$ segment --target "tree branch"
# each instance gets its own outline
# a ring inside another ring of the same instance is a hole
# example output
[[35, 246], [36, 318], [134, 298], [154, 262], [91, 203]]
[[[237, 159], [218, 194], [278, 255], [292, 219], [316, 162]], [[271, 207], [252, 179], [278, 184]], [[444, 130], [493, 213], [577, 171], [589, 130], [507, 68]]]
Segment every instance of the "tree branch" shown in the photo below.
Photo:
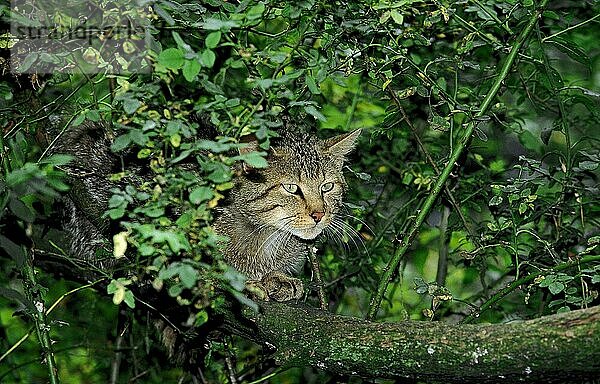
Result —
[[[374, 377], [403, 378], [427, 381], [459, 382], [463, 383], [510, 382], [518, 380], [524, 382], [559, 382], [596, 377], [600, 369], [600, 306], [527, 321], [502, 324], [457, 325], [438, 322], [422, 322], [378, 323], [328, 313], [312, 308], [291, 306], [279, 303], [263, 303], [260, 314], [246, 314], [256, 327], [255, 341], [272, 346], [275, 350], [274, 357], [277, 364], [291, 366], [313, 366], [335, 373]], [[232, 317], [225, 326], [234, 333], [239, 331], [239, 322]]]

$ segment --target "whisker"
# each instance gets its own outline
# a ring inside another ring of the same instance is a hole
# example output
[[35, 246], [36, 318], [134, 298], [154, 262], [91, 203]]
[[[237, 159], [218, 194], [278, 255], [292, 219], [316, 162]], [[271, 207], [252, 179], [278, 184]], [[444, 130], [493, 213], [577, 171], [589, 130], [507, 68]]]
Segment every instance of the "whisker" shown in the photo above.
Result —
[[329, 224], [343, 231], [345, 234], [349, 235], [348, 237], [353, 243], [357, 250], [361, 249], [355, 239], [356, 238], [359, 240], [366, 254], [369, 255], [369, 252], [364, 242], [358, 232], [351, 226], [343, 220], [334, 220]]
[[330, 225], [331, 226], [326, 227], [325, 232], [326, 235], [330, 238], [341, 248], [344, 253], [348, 253], [349, 252], [349, 248], [347, 243], [343, 241], [343, 236], [340, 232], [340, 231], [341, 230], [334, 226]]
[[357, 221], [365, 226], [369, 232], [374, 235], [375, 233], [371, 227], [363, 220], [353, 215], [341, 213], [341, 212], [336, 213], [338, 214], [345, 217], [353, 219]]
[[369, 254], [368, 248], [367, 248], [365, 243], [359, 233], [350, 225], [344, 221], [341, 221], [342, 225], [346, 228], [358, 239], [362, 246], [365, 251], [365, 252], [368, 256]]
[[269, 256], [272, 260], [276, 255], [277, 249], [276, 247], [275, 252], [266, 252], [265, 246], [268, 242], [272, 243], [280, 239], [280, 235], [288, 232], [289, 226], [293, 220], [293, 216], [279, 220], [282, 224], [281, 227], [276, 227], [276, 230], [267, 237], [261, 244], [257, 249], [256, 255], [254, 256], [258, 258], [260, 252], [262, 251], [264, 255]]
[[[340, 240], [341, 243], [343, 244], [343, 248], [346, 253], [350, 253], [350, 248], [348, 240], [355, 241], [349, 237], [347, 234], [344, 229], [339, 223], [331, 221], [333, 222], [330, 225], [332, 230]], [[355, 246], [358, 250], [358, 247], [356, 243], [355, 242]]]
[[259, 235], [261, 231], [269, 226], [269, 224], [265, 223], [258, 226], [244, 238], [245, 241], [241, 241], [236, 244], [233, 245], [232, 249], [233, 251], [238, 250], [246, 243], [244, 242], [251, 240], [253, 234], [255, 234]]
[[275, 257], [279, 254], [279, 251], [281, 247], [286, 245], [292, 234], [289, 230], [291, 226], [291, 224], [290, 226], [292, 220], [289, 220], [282, 228], [282, 234], [281, 236], [277, 238], [278, 242], [276, 246], [274, 251], [272, 252], [272, 256]]

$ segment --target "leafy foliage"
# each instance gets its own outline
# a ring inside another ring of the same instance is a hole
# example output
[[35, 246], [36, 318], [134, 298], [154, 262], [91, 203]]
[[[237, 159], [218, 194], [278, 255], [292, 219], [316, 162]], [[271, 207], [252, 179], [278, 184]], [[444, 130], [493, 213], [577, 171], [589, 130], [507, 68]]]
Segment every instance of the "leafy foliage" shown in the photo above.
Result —
[[[53, 337], [62, 339], [57, 361], [59, 374], [80, 382], [105, 380], [109, 373], [111, 355], [103, 349], [100, 334], [117, 342], [126, 322], [130, 324], [127, 359], [138, 363], [120, 370], [122, 382], [149, 371], [143, 382], [161, 382], [181, 375], [183, 382], [192, 380], [177, 369], [163, 370], [164, 357], [152, 357], [151, 329], [133, 320], [133, 308], [140, 308], [131, 288], [142, 281], [151, 281], [154, 289], [167, 292], [189, 311], [188, 325], [202, 326], [222, 304], [225, 290], [247, 305], [253, 305], [243, 294], [243, 278], [226, 266], [219, 255], [220, 238], [210, 226], [214, 213], [231, 187], [237, 163], [244, 162], [253, 167], [265, 167], [264, 152], [237, 155], [241, 137], [254, 133], [263, 151], [287, 120], [321, 136], [362, 127], [366, 133], [348, 168], [350, 191], [346, 212], [349, 230], [342, 244], [321, 244], [319, 254], [330, 311], [363, 317], [391, 255], [395, 254], [457, 143], [468, 140], [468, 151], [460, 160], [385, 293], [378, 319], [475, 320], [500, 322], [597, 305], [600, 268], [598, 263], [600, 154], [598, 138], [599, 106], [597, 4], [591, 1], [550, 3], [519, 54], [489, 112], [477, 115], [521, 29], [539, 5], [537, 1], [396, 1], [277, 2], [252, 0], [239, 2], [208, 1], [203, 3], [158, 1], [144, 12], [146, 62], [153, 73], [111, 74], [99, 59], [96, 74], [14, 76], [0, 81], [3, 174], [0, 183], [2, 242], [2, 281], [13, 290], [0, 292], [13, 307], [27, 305], [27, 299], [16, 300], [20, 279], [14, 268], [24, 257], [21, 247], [31, 248], [31, 232], [56, 211], [55, 201], [68, 189], [62, 167], [69, 158], [45, 155], [54, 142], [41, 140], [58, 120], [59, 130], [101, 120], [112, 122], [114, 153], [135, 159], [116, 175], [105, 217], [120, 224], [113, 240], [115, 258], [129, 257], [136, 263], [125, 275], [107, 276], [107, 292], [123, 313], [117, 334], [110, 336], [119, 312], [100, 296], [85, 292], [85, 300], [73, 300], [52, 318], [69, 320], [70, 328], [52, 324]], [[204, 371], [208, 381], [226, 381], [225, 358], [237, 355], [237, 371], [249, 382], [272, 371], [272, 364], [258, 360], [259, 349], [245, 341], [227, 338], [208, 341]], [[34, 342], [8, 354], [9, 368], [0, 373], [17, 381], [44, 378], [45, 370], [20, 374], [14, 369], [36, 354]], [[3, 310], [0, 315], [7, 342], [0, 343], [3, 352], [27, 330], [26, 321]], [[326, 372], [295, 370], [276, 374], [274, 381], [333, 380]], [[46, 301], [50, 303], [72, 286], [45, 275]], [[77, 331], [92, 323], [100, 332], [87, 335], [84, 348]], [[464, 137], [466, 124], [475, 124], [473, 137]], [[28, 67], [49, 58], [27, 58]], [[307, 301], [317, 303], [317, 293], [309, 291]], [[149, 175], [139, 179], [140, 163]], [[219, 132], [209, 133], [205, 119]]]

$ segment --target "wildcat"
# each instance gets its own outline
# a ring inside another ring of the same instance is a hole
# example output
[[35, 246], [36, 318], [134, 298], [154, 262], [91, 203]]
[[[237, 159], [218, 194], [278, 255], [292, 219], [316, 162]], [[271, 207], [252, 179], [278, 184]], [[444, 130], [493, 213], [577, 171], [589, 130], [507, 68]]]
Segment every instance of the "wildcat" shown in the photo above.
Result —
[[[225, 261], [249, 278], [247, 285], [260, 299], [282, 301], [298, 299], [304, 294], [302, 280], [289, 276], [299, 272], [302, 267], [314, 240], [333, 223], [341, 206], [346, 184], [342, 171], [345, 158], [355, 146], [360, 130], [323, 140], [309, 134], [287, 131], [282, 132], [280, 137], [273, 139], [267, 157], [268, 166], [262, 170], [243, 167], [225, 204], [219, 210], [214, 225], [216, 231], [230, 239], [224, 251]], [[258, 150], [258, 143], [252, 140], [241, 152]]]
[[[247, 285], [260, 299], [282, 301], [301, 298], [303, 291], [302, 281], [289, 275], [300, 272], [314, 239], [333, 223], [341, 205], [346, 186], [342, 171], [345, 157], [355, 146], [360, 130], [323, 140], [307, 133], [295, 132], [287, 126], [277, 138], [272, 139], [267, 158], [268, 166], [263, 169], [252, 169], [241, 165], [229, 196], [218, 210], [214, 226], [218, 233], [231, 239], [224, 248], [225, 260], [249, 279]], [[77, 259], [93, 262], [103, 269], [116, 263], [106, 239], [118, 230], [102, 214], [107, 207], [111, 188], [119, 185], [107, 182], [111, 173], [119, 172], [121, 161], [110, 149], [109, 129], [103, 124], [85, 124], [68, 130], [54, 148], [54, 152], [72, 154], [76, 158], [66, 167], [73, 185], [69, 198], [64, 199], [65, 209], [65, 230], [69, 238], [71, 254]], [[135, 185], [149, 179], [148, 172], [135, 162], [129, 165], [134, 171], [127, 181]], [[251, 141], [240, 152], [259, 150], [257, 141]], [[204, 118], [198, 121], [205, 132], [215, 131]], [[107, 257], [97, 260], [98, 248], [103, 248]]]
[[[280, 137], [273, 140], [267, 157], [268, 167], [263, 169], [252, 169], [242, 166], [238, 167], [239, 174], [227, 199], [218, 210], [214, 226], [219, 233], [230, 238], [224, 250], [225, 261], [249, 278], [248, 285], [260, 298], [282, 301], [301, 298], [303, 291], [302, 281], [291, 276], [301, 269], [313, 240], [326, 229], [336, 225], [335, 221], [346, 185], [342, 172], [345, 157], [354, 147], [360, 131], [356, 131], [324, 140], [305, 133], [293, 133], [283, 129]], [[63, 168], [68, 174], [73, 189], [62, 201], [64, 208], [60, 219], [65, 241], [70, 245], [69, 252], [74, 259], [104, 271], [117, 267], [117, 260], [112, 255], [110, 237], [121, 228], [103, 215], [114, 187], [124, 187], [116, 182], [109, 181], [110, 175], [121, 171], [122, 164], [126, 163], [130, 171], [124, 182], [137, 185], [152, 179], [152, 173], [132, 155], [112, 153], [110, 146], [112, 141], [108, 124], [85, 123], [62, 133], [51, 153], [70, 153], [75, 159]], [[153, 320], [170, 355], [178, 362], [195, 362], [194, 332], [182, 332], [170, 324], [183, 324], [190, 314], [178, 307], [169, 312], [169, 323], [162, 318]], [[198, 122], [207, 136], [215, 129], [203, 118]], [[143, 297], [152, 297], [151, 304], [162, 301], [165, 295], [152, 294]], [[250, 142], [243, 151], [258, 150], [258, 142]], [[91, 281], [98, 277], [78, 276]], [[128, 263], [123, 258], [119, 263]]]

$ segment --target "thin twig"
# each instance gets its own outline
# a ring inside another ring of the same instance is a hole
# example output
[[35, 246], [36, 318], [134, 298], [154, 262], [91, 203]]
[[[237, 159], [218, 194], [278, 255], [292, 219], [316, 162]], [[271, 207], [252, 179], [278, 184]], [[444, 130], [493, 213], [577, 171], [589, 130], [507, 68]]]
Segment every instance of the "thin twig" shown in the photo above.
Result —
[[118, 333], [115, 342], [114, 352], [114, 356], [111, 363], [111, 367], [110, 384], [117, 384], [119, 377], [120, 368], [123, 357], [122, 345], [124, 339], [124, 335], [128, 328], [128, 325], [124, 323], [125, 314], [121, 311], [119, 311], [117, 319], [117, 331]]
[[318, 297], [319, 297], [320, 307], [323, 311], [328, 309], [328, 301], [325, 294], [319, 262], [316, 255], [317, 249], [314, 247], [310, 247], [309, 254], [309, 258], [317, 288]]
[[436, 276], [436, 283], [440, 286], [445, 286], [448, 269], [449, 240], [448, 231], [448, 222], [450, 211], [449, 207], [444, 207], [442, 211], [442, 216], [439, 227], [440, 227], [439, 250], [438, 262]]
[[225, 363], [227, 371], [228, 380], [230, 384], [238, 384], [237, 375], [235, 364], [233, 357], [234, 357], [233, 353], [231, 349], [231, 345], [230, 340], [227, 340], [232, 336], [228, 335], [223, 336], [223, 341], [222, 339], [224, 349], [225, 359]]
[[567, 28], [563, 30], [541, 39], [542, 42], [546, 42], [546, 41], [562, 34], [569, 31], [577, 28], [594, 20], [599, 17], [600, 17], [600, 14], [598, 14], [593, 17], [589, 19]]
[[33, 263], [34, 255], [30, 252], [28, 252], [23, 248], [23, 252], [27, 252], [27, 260], [23, 266], [23, 278], [24, 288], [27, 298], [33, 307], [30, 314], [34, 322], [35, 329], [42, 352], [43, 360], [47, 366], [49, 382], [52, 384], [56, 384], [60, 383], [51, 340], [50, 337], [50, 327], [47, 321], [45, 306], [39, 287], [36, 281]]
[[269, 374], [263, 377], [249, 383], [247, 384], [258, 384], [267, 380], [275, 376], [283, 371], [283, 369], [279, 368], [281, 369], [277, 369]]

